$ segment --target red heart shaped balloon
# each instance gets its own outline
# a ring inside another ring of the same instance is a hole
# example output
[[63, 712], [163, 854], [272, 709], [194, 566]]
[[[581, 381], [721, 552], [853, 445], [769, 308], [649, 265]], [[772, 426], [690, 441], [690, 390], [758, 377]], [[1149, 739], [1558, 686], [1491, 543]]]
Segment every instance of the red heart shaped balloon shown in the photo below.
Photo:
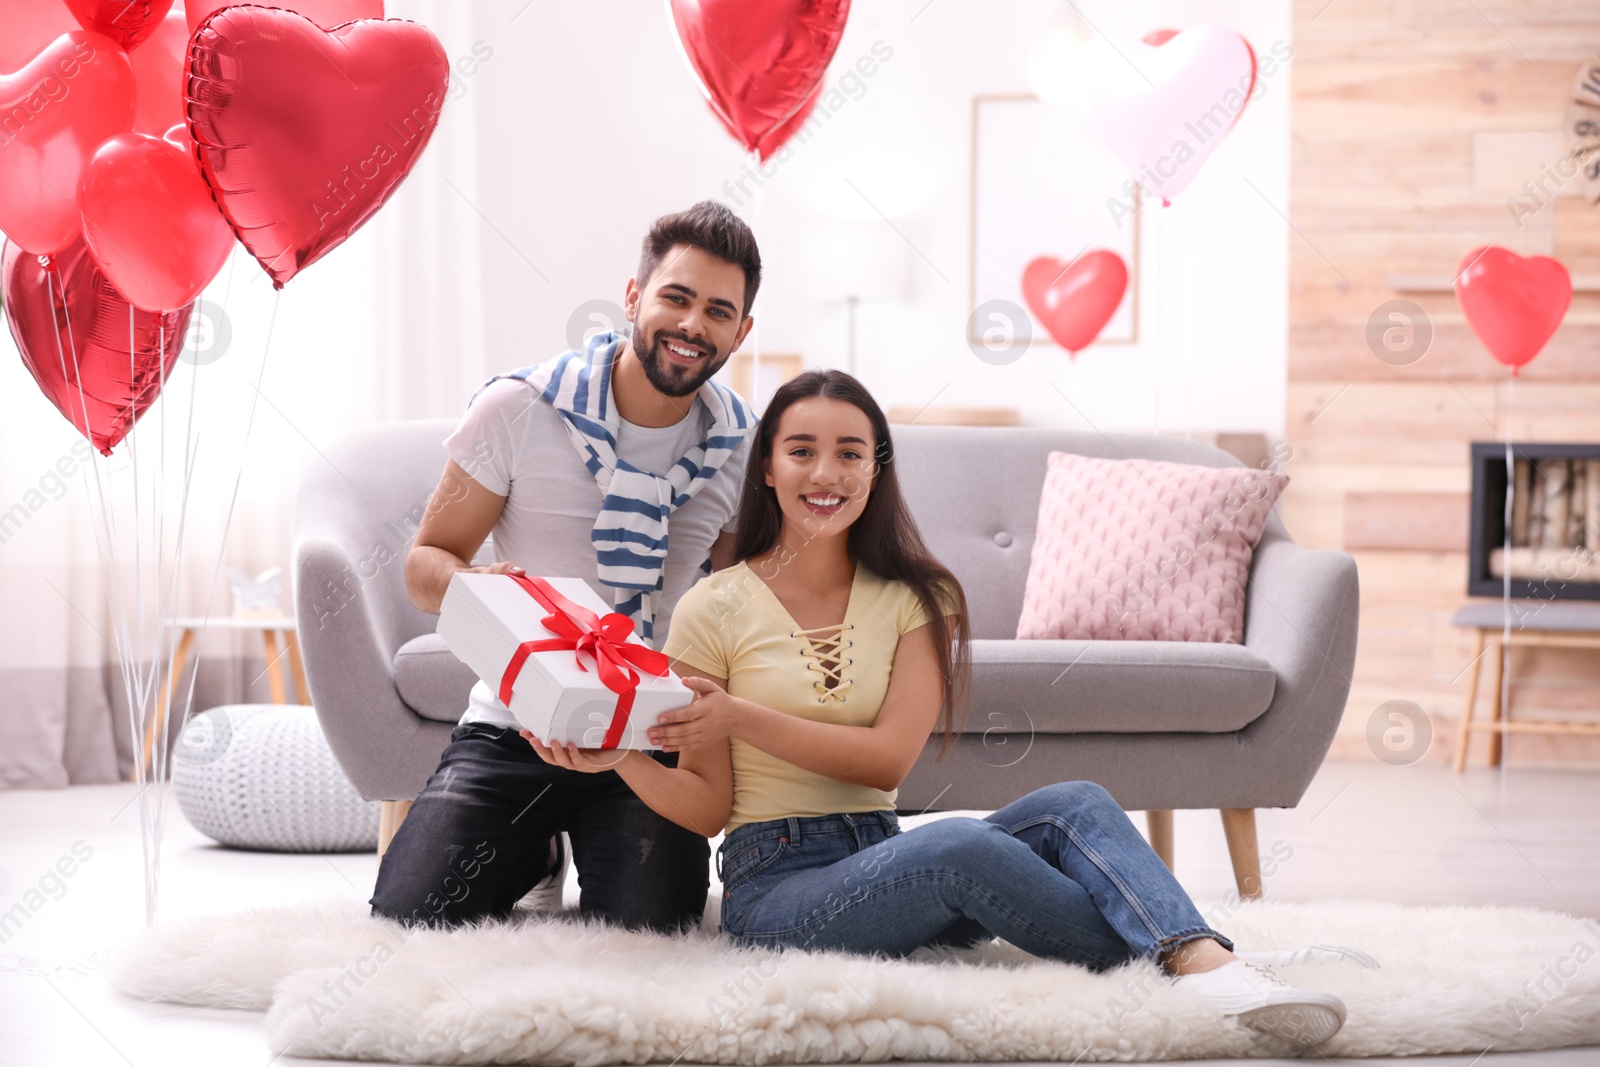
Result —
[[764, 161], [772, 157], [797, 131], [810, 117], [821, 94], [823, 86], [819, 83], [818, 87], [789, 120], [760, 138], [755, 146], [758, 160]]
[[0, 0], [0, 44], [0, 72], [14, 71], [28, 63], [44, 48], [61, 35], [80, 28], [71, 14], [63, 5], [35, 0]]
[[0, 209], [0, 230], [26, 251], [40, 256], [65, 250], [82, 232], [74, 195], [88, 156], [109, 136], [130, 129], [134, 114], [134, 79], [127, 54], [109, 38], [82, 30], [60, 36], [19, 71], [0, 77]]
[[183, 142], [132, 132], [117, 135], [104, 142], [92, 157], [77, 191], [85, 238], [94, 261], [116, 289], [139, 309], [158, 312], [173, 311], [191, 304], [223, 266], [235, 237], [220, 213]]
[[279, 287], [347, 239], [384, 204], [407, 175], [437, 126], [448, 84], [449, 60], [437, 37], [420, 25], [402, 20], [357, 21], [326, 31], [301, 14], [274, 8], [239, 6], [222, 9], [206, 20], [191, 38], [187, 61], [188, 124], [203, 175], [227, 221]]
[[1085, 253], [1069, 264], [1055, 257], [1042, 256], [1030, 261], [1022, 274], [1022, 289], [1029, 307], [1054, 340], [1073, 355], [1094, 341], [1119, 306], [1126, 289], [1128, 274], [1124, 262], [1117, 253], [1101, 249]]
[[1557, 260], [1542, 256], [1522, 257], [1500, 246], [1483, 246], [1467, 254], [1460, 267], [1453, 287], [1469, 325], [1494, 358], [1512, 369], [1513, 376], [1539, 353], [1561, 322], [1571, 302], [1572, 284], [1568, 270]]
[[[270, 5], [303, 14], [321, 27], [329, 29], [344, 23], [360, 19], [382, 19], [385, 15], [382, 0], [281, 0]], [[185, 9], [191, 34], [212, 12], [237, 4], [240, 0], [186, 0]]]
[[100, 33], [114, 40], [126, 51], [133, 51], [153, 33], [171, 8], [173, 0], [65, 0], [66, 5], [80, 24], [87, 30]]
[[682, 51], [711, 106], [726, 128], [748, 150], [757, 150], [762, 160], [777, 149], [798, 124], [791, 125], [786, 134], [774, 136], [799, 113], [818, 89], [844, 29], [850, 0], [774, 0], [754, 5], [745, 0], [669, 0], [673, 23]]
[[24, 363], [43, 394], [107, 457], [157, 397], [183, 346], [193, 306], [162, 315], [133, 309], [96, 268], [82, 239], [54, 257], [36, 257], [7, 242], [0, 264], [0, 277], [11, 332]]

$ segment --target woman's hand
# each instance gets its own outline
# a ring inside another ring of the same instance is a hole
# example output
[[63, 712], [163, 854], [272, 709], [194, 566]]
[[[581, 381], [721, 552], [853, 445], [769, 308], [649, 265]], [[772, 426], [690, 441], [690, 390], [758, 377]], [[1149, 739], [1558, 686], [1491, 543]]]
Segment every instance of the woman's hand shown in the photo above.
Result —
[[695, 676], [685, 676], [680, 680], [697, 694], [694, 701], [685, 707], [661, 714], [647, 733], [652, 744], [660, 744], [664, 752], [674, 752], [682, 748], [705, 745], [730, 737], [735, 732], [741, 711], [740, 702], [710, 680]]
[[547, 763], [569, 770], [587, 773], [596, 773], [614, 769], [627, 757], [630, 750], [622, 749], [597, 749], [581, 748], [570, 742], [564, 743], [556, 742], [546, 745], [527, 730], [520, 730], [520, 735], [530, 743], [540, 757]]

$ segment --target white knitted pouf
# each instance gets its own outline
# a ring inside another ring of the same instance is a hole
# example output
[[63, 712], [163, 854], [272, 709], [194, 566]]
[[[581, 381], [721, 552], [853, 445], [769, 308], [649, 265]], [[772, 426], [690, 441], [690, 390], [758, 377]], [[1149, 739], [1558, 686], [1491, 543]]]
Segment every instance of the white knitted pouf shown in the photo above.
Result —
[[312, 706], [248, 704], [214, 707], [191, 718], [174, 750], [172, 782], [181, 811], [198, 830], [224, 845], [280, 852], [350, 852], [376, 849], [380, 803], [361, 799], [330, 752]]

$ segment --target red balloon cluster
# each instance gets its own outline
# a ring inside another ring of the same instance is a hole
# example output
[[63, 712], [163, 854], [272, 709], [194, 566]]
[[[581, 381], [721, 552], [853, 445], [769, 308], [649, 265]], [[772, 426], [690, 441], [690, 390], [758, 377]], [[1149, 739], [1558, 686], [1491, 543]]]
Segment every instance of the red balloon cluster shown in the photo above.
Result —
[[437, 126], [448, 83], [448, 60], [437, 38], [414, 22], [385, 21], [382, 0], [274, 0], [274, 8], [234, 4], [236, 0], [192, 0], [181, 12], [169, 0], [0, 0], [0, 230], [8, 238], [0, 271], [11, 332], [41, 391], [106, 455], [153, 401], [181, 347], [194, 301], [226, 262], [236, 235], [280, 286], [345, 240], [378, 210], [404, 179]]

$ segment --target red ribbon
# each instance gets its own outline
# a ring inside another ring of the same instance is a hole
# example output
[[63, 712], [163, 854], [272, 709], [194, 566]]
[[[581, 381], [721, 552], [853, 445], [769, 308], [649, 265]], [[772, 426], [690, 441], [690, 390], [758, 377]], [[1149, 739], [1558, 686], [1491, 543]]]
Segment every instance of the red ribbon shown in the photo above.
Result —
[[627, 641], [635, 627], [630, 617], [614, 611], [601, 616], [561, 595], [543, 578], [507, 574], [552, 613], [541, 621], [543, 626], [558, 637], [524, 641], [514, 652], [500, 682], [499, 700], [509, 708], [514, 683], [531, 652], [570, 649], [580, 670], [588, 671], [581, 657], [585, 651], [594, 659], [602, 683], [619, 696], [601, 748], [616, 749], [628, 722], [640, 676], [631, 668], [635, 667], [657, 677], [669, 674], [669, 657], [644, 645]]

